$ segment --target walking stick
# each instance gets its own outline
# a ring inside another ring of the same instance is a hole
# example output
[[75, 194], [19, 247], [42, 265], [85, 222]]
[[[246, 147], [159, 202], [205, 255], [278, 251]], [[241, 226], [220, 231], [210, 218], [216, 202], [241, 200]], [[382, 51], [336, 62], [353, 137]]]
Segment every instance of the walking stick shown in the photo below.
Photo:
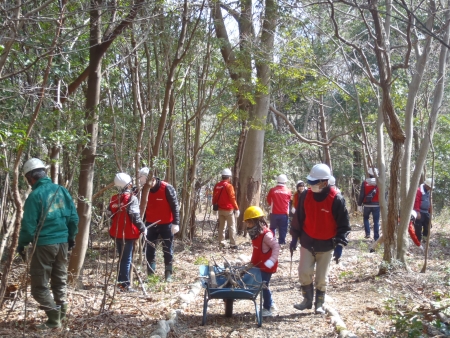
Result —
[[145, 296], [147, 297], [148, 295], [146, 291], [142, 280], [134, 264], [132, 264], [133, 270], [135, 273], [137, 277], [144, 295]]
[[293, 257], [293, 250], [290, 250], [290, 266], [289, 279], [291, 283], [292, 281], [292, 276], [291, 278], [292, 273]]

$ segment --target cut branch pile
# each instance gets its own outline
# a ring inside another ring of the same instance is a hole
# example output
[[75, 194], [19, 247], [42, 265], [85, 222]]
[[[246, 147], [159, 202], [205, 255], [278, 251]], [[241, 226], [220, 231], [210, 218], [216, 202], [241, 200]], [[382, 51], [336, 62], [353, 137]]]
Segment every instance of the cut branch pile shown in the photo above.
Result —
[[[223, 256], [224, 262], [223, 266], [219, 266], [213, 258], [214, 264], [210, 261], [209, 264], [209, 284], [211, 288], [234, 288], [247, 289], [246, 285], [242, 278], [245, 274], [249, 273], [249, 270], [253, 267], [253, 263], [249, 263], [242, 265], [232, 266], [228, 260]], [[225, 277], [225, 282], [218, 286], [217, 279], [223, 279], [218, 277]]]

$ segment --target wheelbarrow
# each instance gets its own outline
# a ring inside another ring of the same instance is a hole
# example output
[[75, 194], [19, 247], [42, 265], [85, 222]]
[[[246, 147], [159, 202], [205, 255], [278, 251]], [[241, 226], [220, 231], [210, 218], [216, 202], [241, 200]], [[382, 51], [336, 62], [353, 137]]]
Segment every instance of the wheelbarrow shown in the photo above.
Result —
[[[242, 277], [240, 281], [237, 281], [241, 288], [229, 288], [225, 287], [221, 288], [216, 287], [212, 287], [208, 264], [199, 267], [202, 285], [205, 289], [204, 297], [202, 326], [206, 324], [208, 302], [212, 299], [223, 299], [225, 303], [225, 317], [231, 317], [233, 312], [233, 304], [234, 300], [245, 299], [253, 301], [255, 308], [256, 319], [259, 327], [262, 325], [262, 293], [259, 302], [259, 309], [255, 300], [260, 294], [264, 284], [261, 277], [261, 273], [260, 269], [254, 267], [248, 270]], [[218, 285], [224, 284], [227, 280], [225, 276], [217, 276], [216, 280]], [[215, 274], [221, 273], [226, 268], [217, 267], [213, 267]]]

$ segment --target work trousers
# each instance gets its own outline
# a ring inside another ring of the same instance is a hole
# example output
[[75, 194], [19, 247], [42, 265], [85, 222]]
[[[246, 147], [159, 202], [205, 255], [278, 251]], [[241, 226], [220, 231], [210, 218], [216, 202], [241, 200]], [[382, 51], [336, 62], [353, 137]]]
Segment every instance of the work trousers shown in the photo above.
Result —
[[276, 236], [276, 232], [278, 228], [278, 243], [281, 245], [286, 243], [285, 239], [287, 234], [288, 226], [288, 215], [286, 214], [272, 214], [274, 213], [270, 214], [270, 228], [275, 238]]
[[267, 288], [263, 288], [262, 292], [263, 300], [263, 308], [269, 310], [270, 310], [271, 306], [273, 305], [272, 294], [270, 290], [269, 285], [272, 274], [267, 272], [261, 271], [261, 277], [263, 282], [266, 282]]
[[[156, 249], [158, 242], [159, 235], [162, 239], [162, 247], [165, 266], [166, 265], [172, 264], [173, 258], [173, 235], [171, 230], [172, 224], [167, 224], [155, 225], [147, 229], [147, 240], [154, 244], [152, 245], [147, 242], [146, 255], [147, 262], [151, 264], [156, 262]], [[147, 226], [152, 223], [146, 223]]]
[[125, 288], [130, 286], [130, 274], [132, 259], [132, 255], [135, 239], [129, 239], [115, 238], [116, 246], [119, 256], [120, 261], [119, 264], [119, 272], [117, 277], [117, 281]]
[[328, 251], [324, 252], [315, 253], [315, 257], [311, 252], [302, 246], [300, 249], [300, 259], [299, 263], [298, 270], [299, 281], [302, 286], [310, 285], [313, 281], [314, 271], [315, 269], [315, 289], [321, 291], [326, 292], [328, 281], [328, 276], [333, 250]]
[[379, 206], [375, 207], [364, 206], [363, 213], [363, 223], [364, 221], [365, 232], [366, 236], [370, 236], [370, 219], [369, 221], [370, 214], [372, 214], [373, 220], [374, 238], [375, 242], [379, 237], [379, 226], [380, 212], [380, 208]]
[[422, 240], [422, 236], [428, 237], [428, 233], [430, 218], [430, 214], [427, 212], [420, 212], [421, 216], [421, 218], [420, 219], [416, 219], [414, 224], [415, 232], [416, 235], [418, 240], [420, 241]]
[[[40, 305], [42, 309], [47, 310], [54, 309], [58, 305], [63, 304], [67, 299], [67, 267], [68, 243], [55, 244], [40, 246], [36, 247], [30, 263], [31, 293], [33, 297]], [[49, 285], [49, 281], [53, 296], [50, 294]]]
[[235, 241], [236, 233], [236, 224], [235, 219], [234, 210], [225, 210], [219, 209], [218, 213], [219, 221], [218, 237], [219, 241], [219, 245], [224, 244], [225, 234], [225, 224], [226, 222], [228, 226], [230, 245], [236, 245], [236, 239]]

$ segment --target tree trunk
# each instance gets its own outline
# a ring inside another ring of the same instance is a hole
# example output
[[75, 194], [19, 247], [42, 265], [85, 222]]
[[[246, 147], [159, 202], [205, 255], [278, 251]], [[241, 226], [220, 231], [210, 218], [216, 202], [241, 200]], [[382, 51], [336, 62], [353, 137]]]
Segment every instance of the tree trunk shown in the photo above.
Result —
[[86, 121], [92, 121], [85, 128], [86, 134], [90, 136], [87, 146], [83, 150], [81, 156], [78, 195], [78, 201], [77, 210], [79, 218], [79, 231], [76, 237], [76, 245], [72, 252], [68, 270], [69, 269], [71, 276], [71, 280], [79, 279], [88, 245], [91, 219], [94, 172], [98, 132], [98, 119], [99, 121], [98, 106], [100, 95], [101, 73], [101, 63], [103, 54], [100, 50], [101, 36], [100, 28], [101, 26], [101, 14], [100, 3], [95, 0], [91, 0], [90, 19], [90, 51], [89, 72], [86, 102], [86, 111], [85, 115]]
[[448, 48], [445, 46], [449, 44], [450, 38], [450, 9], [446, 7], [445, 18], [444, 44], [441, 47], [436, 85], [433, 97], [433, 103], [427, 125], [425, 136], [422, 140], [419, 153], [415, 165], [415, 169], [411, 181], [411, 185], [405, 200], [402, 202], [401, 225], [399, 230], [403, 235], [402, 242], [398, 244], [397, 257], [401, 262], [406, 262], [407, 238], [407, 228], [411, 209], [412, 211], [416, 193], [416, 188], [419, 184], [422, 173], [422, 169], [425, 164], [428, 152], [431, 146], [438, 117], [442, 104], [444, 94], [446, 74], [446, 69], [448, 61]]

